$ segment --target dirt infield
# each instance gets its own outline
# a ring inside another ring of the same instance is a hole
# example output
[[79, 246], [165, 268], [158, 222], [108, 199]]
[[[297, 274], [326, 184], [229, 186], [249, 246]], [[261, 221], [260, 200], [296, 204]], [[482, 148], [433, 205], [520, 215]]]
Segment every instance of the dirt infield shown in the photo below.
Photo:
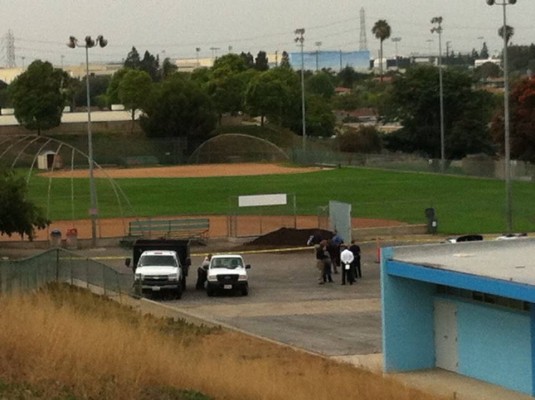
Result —
[[[166, 178], [189, 177], [241, 176], [280, 174], [290, 174], [312, 172], [318, 171], [324, 169], [319, 167], [291, 167], [277, 164], [255, 163], [238, 163], [234, 164], [204, 164], [163, 167], [125, 168], [98, 168], [94, 170], [94, 177], [107, 177], [116, 179], [121, 178]], [[41, 176], [52, 177], [67, 177], [84, 178], [88, 176], [88, 170], [61, 170], [57, 171], [42, 173]]]
[[[207, 164], [161, 167], [129, 168], [117, 168], [95, 169], [95, 177], [119, 179], [124, 178], [161, 178], [235, 176], [306, 173], [326, 169], [321, 167], [292, 167], [278, 164], [256, 163], [236, 163], [234, 164]], [[78, 238], [86, 239], [91, 237], [91, 223], [89, 219], [75, 220], [53, 221], [49, 228], [36, 233], [36, 240], [47, 240], [53, 230], [59, 230], [65, 239], [66, 233], [72, 229], [76, 229]], [[259, 224], [259, 216], [245, 216], [240, 218], [240, 232], [247, 232], [247, 225], [251, 227], [251, 236], [268, 233], [281, 227], [281, 217], [269, 217], [263, 216], [261, 221], [262, 231], [258, 232], [257, 228]], [[104, 238], [125, 236], [128, 232], [128, 222], [136, 218], [98, 219], [98, 237]], [[228, 237], [228, 222], [226, 216], [198, 216], [210, 218], [210, 228], [207, 237], [214, 238]], [[380, 227], [403, 225], [399, 221], [359, 218], [353, 218], [353, 228]], [[49, 177], [76, 177], [84, 178], [88, 176], [88, 170], [61, 170], [40, 174]], [[318, 228], [318, 216], [297, 216], [295, 226], [302, 229]], [[18, 236], [9, 237], [1, 236], [0, 240], [20, 240]], [[161, 219], [178, 218], [185, 216], [167, 217]]]

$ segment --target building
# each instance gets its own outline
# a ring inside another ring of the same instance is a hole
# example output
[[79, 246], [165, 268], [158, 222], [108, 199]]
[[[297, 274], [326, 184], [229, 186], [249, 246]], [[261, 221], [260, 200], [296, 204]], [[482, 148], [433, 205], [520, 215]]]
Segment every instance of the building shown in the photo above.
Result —
[[384, 372], [397, 372], [439, 368], [447, 370], [533, 396], [535, 392], [535, 239], [523, 239], [439, 244], [382, 248], [381, 262]]

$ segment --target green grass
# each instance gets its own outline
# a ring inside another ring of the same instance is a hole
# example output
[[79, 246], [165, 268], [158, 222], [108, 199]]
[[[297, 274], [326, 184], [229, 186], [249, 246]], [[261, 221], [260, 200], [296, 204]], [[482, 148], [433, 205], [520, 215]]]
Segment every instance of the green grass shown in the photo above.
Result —
[[[424, 209], [431, 207], [436, 208], [440, 233], [497, 233], [505, 231], [505, 218], [504, 211], [505, 193], [503, 181], [420, 173], [407, 173], [360, 168], [343, 168], [295, 175], [277, 175], [234, 177], [126, 179], [116, 180], [132, 206], [130, 212], [123, 198], [123, 216], [167, 216], [180, 215], [227, 214], [229, 210], [229, 198], [241, 195], [283, 193], [296, 194], [297, 214], [317, 215], [319, 208], [328, 204], [329, 200], [351, 203], [353, 217], [392, 219], [410, 223], [426, 223]], [[41, 206], [46, 207], [48, 190], [50, 182], [50, 218], [54, 220], [76, 218], [86, 218], [89, 200], [87, 179], [52, 179], [33, 177], [30, 182], [30, 194]], [[535, 185], [529, 182], [513, 182], [513, 221], [515, 231], [535, 231], [535, 209], [532, 205], [535, 194]], [[100, 217], [120, 216], [117, 198], [106, 179], [97, 179]], [[263, 209], [247, 210], [253, 213], [281, 213], [280, 209]], [[71, 203], [71, 184], [75, 187], [74, 212]], [[284, 212], [291, 212], [289, 206]]]

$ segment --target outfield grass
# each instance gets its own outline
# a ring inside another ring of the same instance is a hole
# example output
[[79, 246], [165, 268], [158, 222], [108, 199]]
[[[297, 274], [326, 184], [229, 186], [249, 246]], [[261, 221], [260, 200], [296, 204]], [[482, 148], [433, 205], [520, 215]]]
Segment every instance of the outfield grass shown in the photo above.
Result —
[[[297, 214], [317, 215], [320, 207], [324, 207], [331, 200], [351, 203], [353, 217], [392, 219], [410, 223], [425, 223], [425, 208], [432, 207], [436, 209], [440, 232], [450, 234], [475, 233], [500, 233], [506, 230], [504, 207], [505, 201], [505, 186], [504, 181], [421, 173], [411, 173], [358, 168], [342, 168], [302, 174], [234, 177], [188, 178], [120, 179], [116, 181], [132, 206], [130, 210], [123, 197], [121, 201], [122, 210], [117, 206], [119, 198], [107, 179], [96, 179], [100, 213], [100, 217], [127, 216], [161, 216], [223, 214], [229, 213], [229, 198], [241, 195], [283, 193], [296, 194]], [[40, 205], [49, 209], [49, 217], [53, 220], [87, 217], [89, 198], [87, 179], [66, 179], [33, 177], [30, 181], [30, 196]], [[535, 208], [532, 204], [535, 197], [535, 185], [529, 182], [513, 182], [513, 227], [515, 231], [535, 231]], [[280, 209], [271, 210], [263, 208], [255, 213], [281, 213]], [[74, 187], [75, 201], [71, 201], [71, 187]], [[291, 213], [290, 206], [284, 211]], [[47, 195], [50, 191], [50, 202]]]

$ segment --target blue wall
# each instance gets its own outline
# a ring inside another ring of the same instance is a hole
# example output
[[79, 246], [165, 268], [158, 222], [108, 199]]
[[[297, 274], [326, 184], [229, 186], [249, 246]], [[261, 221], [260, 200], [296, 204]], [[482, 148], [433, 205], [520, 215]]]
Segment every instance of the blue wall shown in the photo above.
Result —
[[434, 335], [433, 298], [435, 291], [435, 285], [402, 278], [392, 277], [384, 273], [384, 265], [381, 269], [382, 299], [383, 346], [384, 362], [384, 368], [386, 372], [403, 371], [430, 368], [434, 367]]
[[457, 302], [458, 310], [457, 318], [458, 334], [459, 373], [526, 393], [532, 394], [532, 375], [530, 319], [528, 313], [516, 312], [512, 310], [486, 306], [484, 304]]

